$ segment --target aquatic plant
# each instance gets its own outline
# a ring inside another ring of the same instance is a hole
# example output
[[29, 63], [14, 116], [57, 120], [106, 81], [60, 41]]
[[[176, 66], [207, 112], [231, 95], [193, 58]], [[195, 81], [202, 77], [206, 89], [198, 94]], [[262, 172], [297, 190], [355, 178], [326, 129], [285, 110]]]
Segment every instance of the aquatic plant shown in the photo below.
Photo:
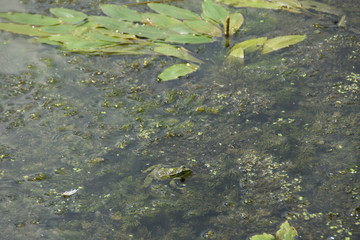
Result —
[[275, 236], [265, 233], [257, 235], [252, 236], [250, 239], [251, 240], [294, 240], [296, 236], [298, 236], [296, 229], [289, 224], [288, 221], [285, 221], [282, 225], [281, 223], [280, 229], [277, 231]]
[[[245, 21], [241, 13], [230, 13], [227, 9], [211, 0], [203, 0], [202, 5], [202, 11], [200, 15], [190, 10], [162, 3], [146, 3], [152, 12], [139, 12], [125, 5], [101, 4], [100, 8], [106, 16], [90, 16], [84, 13], [70, 9], [62, 8], [51, 8], [50, 11], [55, 17], [36, 14], [11, 12], [7, 13], [0, 13], [0, 17], [12, 22], [0, 22], [0, 30], [36, 37], [35, 41], [47, 44], [60, 46], [63, 50], [85, 54], [97, 55], [101, 54], [130, 55], [154, 54], [175, 57], [186, 61], [186, 63], [181, 63], [170, 66], [158, 75], [158, 79], [164, 81], [171, 80], [191, 73], [197, 70], [203, 61], [197, 58], [182, 45], [187, 44], [203, 44], [218, 41], [220, 36], [224, 36], [228, 42], [229, 37], [237, 32]], [[240, 64], [244, 63], [245, 54], [258, 51], [262, 54], [267, 54], [305, 40], [306, 35], [290, 35], [268, 39], [264, 37], [249, 40], [235, 44], [229, 51], [229, 58], [238, 60]]]

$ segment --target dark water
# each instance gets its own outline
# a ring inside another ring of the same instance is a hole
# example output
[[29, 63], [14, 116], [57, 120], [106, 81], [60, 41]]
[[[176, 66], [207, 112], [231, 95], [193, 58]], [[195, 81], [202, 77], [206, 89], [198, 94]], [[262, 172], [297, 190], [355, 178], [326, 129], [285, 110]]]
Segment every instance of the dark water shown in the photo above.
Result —
[[[155, 76], [176, 59], [148, 56], [87, 56], [63, 52], [51, 46], [31, 43], [27, 37], [0, 31], [0, 132], [0, 239], [245, 239], [255, 234], [268, 233], [273, 235], [286, 219], [298, 231], [300, 239], [360, 239], [359, 224], [359, 82], [360, 78], [359, 57], [360, 49], [358, 29], [359, 19], [358, 3], [353, 1], [322, 1], [341, 9], [348, 19], [348, 29], [336, 27], [337, 16], [315, 12], [309, 15], [250, 9], [241, 11], [245, 18], [245, 24], [239, 34], [231, 39], [231, 43], [262, 36], [272, 37], [293, 34], [308, 34], [305, 41], [289, 48], [263, 56], [252, 54], [246, 57], [244, 66], [226, 61], [226, 49], [222, 40], [209, 45], [186, 46], [205, 62], [196, 73], [178, 80], [158, 83]], [[84, 11], [97, 8], [97, 1], [10, 1], [0, 0], [1, 9], [46, 14], [49, 7], [69, 7]], [[177, 168], [183, 165], [191, 169], [194, 174], [184, 180], [153, 180], [149, 186], [144, 186], [144, 181], [150, 172], [142, 172], [157, 163], [161, 167]], [[195, 1], [186, 1], [178, 5], [198, 10], [200, 5]], [[65, 199], [63, 193], [75, 189], [79, 191]]]

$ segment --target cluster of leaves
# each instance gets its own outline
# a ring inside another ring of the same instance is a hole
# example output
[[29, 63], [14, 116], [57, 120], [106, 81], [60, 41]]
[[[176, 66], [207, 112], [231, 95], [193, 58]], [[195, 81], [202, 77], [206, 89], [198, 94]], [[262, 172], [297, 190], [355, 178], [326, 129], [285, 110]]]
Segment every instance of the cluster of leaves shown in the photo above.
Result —
[[[153, 11], [149, 12], [138, 12], [124, 5], [100, 4], [101, 9], [106, 16], [89, 16], [84, 13], [70, 9], [62, 8], [51, 8], [50, 12], [56, 17], [51, 17], [37, 14], [21, 13], [0, 13], [0, 17], [12, 22], [0, 23], [0, 30], [36, 37], [36, 41], [48, 44], [61, 46], [64, 50], [88, 54], [155, 54], [176, 57], [188, 62], [176, 64], [164, 70], [158, 77], [162, 81], [172, 80], [196, 71], [202, 62], [181, 45], [186, 44], [196, 44], [213, 42], [223, 35], [227, 37], [237, 32], [243, 24], [244, 19], [241, 13], [229, 13], [225, 8], [211, 0], [204, 0], [202, 4], [202, 11], [200, 15], [189, 10], [161, 3], [148, 3], [147, 6]], [[252, 39], [236, 44], [230, 51], [228, 56], [238, 59], [240, 63], [244, 63], [244, 54], [260, 50], [263, 55], [297, 43], [305, 39], [306, 35], [291, 35], [271, 39], [263, 38]]]
[[259, 235], [255, 235], [250, 238], [250, 240], [294, 240], [296, 236], [298, 236], [296, 229], [289, 224], [287, 220], [286, 222], [285, 222], [281, 225], [279, 230], [276, 232], [276, 236], [272, 236], [274, 235], [264, 233]]

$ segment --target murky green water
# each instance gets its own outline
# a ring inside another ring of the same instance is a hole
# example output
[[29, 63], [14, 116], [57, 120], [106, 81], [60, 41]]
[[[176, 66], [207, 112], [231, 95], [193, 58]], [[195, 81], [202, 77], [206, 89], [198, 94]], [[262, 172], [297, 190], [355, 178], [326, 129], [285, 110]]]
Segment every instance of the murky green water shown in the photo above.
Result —
[[[359, 4], [352, 1], [324, 1], [342, 8], [348, 17], [350, 29], [335, 28], [336, 17], [325, 15], [304, 16], [287, 13], [258, 10], [244, 10], [245, 26], [233, 41], [262, 36], [271, 37], [290, 34], [308, 34], [307, 41], [277, 53], [264, 56], [251, 56], [244, 67], [224, 61], [225, 49], [222, 42], [194, 47], [199, 57], [207, 60], [198, 72], [188, 77], [170, 82], [158, 83], [155, 78], [163, 68], [176, 60], [162, 57], [86, 56], [62, 52], [50, 46], [34, 44], [25, 37], [0, 31], [0, 132], [0, 239], [242, 239], [265, 232], [274, 234], [282, 222], [288, 220], [298, 231], [301, 239], [356, 239], [360, 236], [359, 173], [359, 121], [360, 39], [356, 28], [359, 24]], [[75, 7], [79, 10], [96, 9], [96, 1], [12, 1], [0, 0], [0, 5], [9, 10], [43, 13], [50, 7]], [[172, 168], [184, 165], [192, 169], [193, 175], [183, 182], [176, 178], [174, 182], [153, 180], [147, 188], [142, 184], [148, 173], [141, 172], [156, 163]], [[196, 10], [198, 6], [196, 1], [186, 1], [182, 4]], [[78, 189], [71, 197], [65, 198], [63, 192]], [[312, 27], [316, 22], [328, 27], [323, 29]]]

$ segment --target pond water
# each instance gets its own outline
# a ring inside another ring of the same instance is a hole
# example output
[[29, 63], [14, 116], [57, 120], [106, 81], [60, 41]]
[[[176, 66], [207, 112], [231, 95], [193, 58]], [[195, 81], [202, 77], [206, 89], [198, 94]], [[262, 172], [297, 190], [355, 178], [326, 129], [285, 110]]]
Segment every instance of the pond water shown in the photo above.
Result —
[[[241, 10], [245, 19], [245, 26], [231, 39], [231, 43], [262, 36], [272, 37], [293, 34], [306, 34], [307, 38], [304, 42], [268, 55], [249, 55], [244, 65], [227, 61], [224, 41], [187, 47], [205, 62], [198, 71], [186, 77], [167, 82], [157, 82], [156, 77], [165, 67], [179, 60], [166, 57], [152, 56], [89, 56], [64, 52], [54, 47], [31, 42], [29, 37], [0, 31], [0, 208], [0, 239], [245, 239], [265, 232], [273, 235], [286, 220], [297, 230], [300, 239], [360, 239], [359, 116], [360, 44], [359, 28], [360, 2], [348, 0], [322, 1], [339, 9], [347, 16], [347, 28], [336, 27], [339, 16], [316, 12], [308, 15], [258, 9]], [[26, 1], [0, 0], [2, 11], [34, 12], [47, 15], [49, 7], [67, 7], [96, 14], [98, 1], [75, 1], [30, 0]], [[159, 179], [160, 172], [169, 168], [180, 169], [180, 165], [192, 169], [192, 175], [182, 179]], [[173, 3], [200, 12], [199, 1], [186, 1]], [[154, 165], [158, 166], [152, 171], [144, 171]]]

